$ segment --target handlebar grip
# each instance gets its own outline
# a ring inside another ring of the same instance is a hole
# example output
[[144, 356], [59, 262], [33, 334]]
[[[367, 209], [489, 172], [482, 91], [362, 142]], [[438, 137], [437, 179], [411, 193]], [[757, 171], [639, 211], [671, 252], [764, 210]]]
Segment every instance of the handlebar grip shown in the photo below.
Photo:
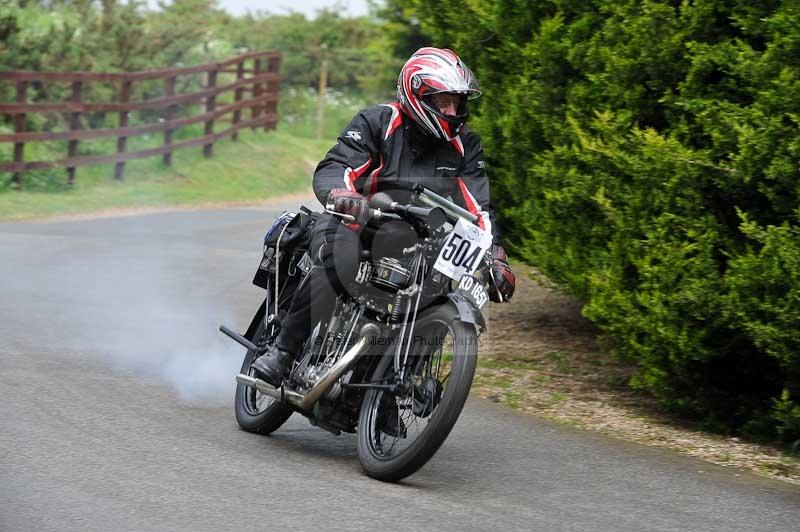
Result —
[[406, 215], [410, 215], [419, 217], [423, 217], [430, 213], [430, 209], [421, 207], [406, 205], [395, 204], [391, 207], [393, 211]]

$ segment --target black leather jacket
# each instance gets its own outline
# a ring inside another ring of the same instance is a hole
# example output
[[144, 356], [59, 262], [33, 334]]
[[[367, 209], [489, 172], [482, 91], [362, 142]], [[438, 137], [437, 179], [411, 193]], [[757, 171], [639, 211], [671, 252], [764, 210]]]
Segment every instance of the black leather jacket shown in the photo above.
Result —
[[491, 203], [489, 182], [484, 169], [483, 149], [477, 135], [465, 126], [458, 137], [449, 143], [437, 140], [421, 131], [414, 122], [403, 115], [398, 102], [366, 108], [357, 114], [339, 137], [337, 143], [317, 166], [313, 180], [313, 189], [320, 202], [324, 204], [330, 190], [337, 188], [356, 190], [366, 195], [377, 191], [378, 182], [392, 179], [419, 182], [464, 208], [479, 216], [479, 225], [493, 234], [495, 244], [499, 244], [500, 235]]

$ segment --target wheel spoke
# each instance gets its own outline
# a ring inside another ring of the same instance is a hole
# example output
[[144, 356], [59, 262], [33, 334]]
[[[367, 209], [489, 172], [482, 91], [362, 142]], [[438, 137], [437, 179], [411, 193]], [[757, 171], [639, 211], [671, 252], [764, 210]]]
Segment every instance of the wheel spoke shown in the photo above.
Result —
[[[404, 452], [428, 427], [446, 389], [445, 385], [450, 377], [454, 351], [453, 330], [448, 326], [444, 326], [430, 350], [418, 352], [414, 358], [410, 357], [406, 375], [411, 384], [409, 393], [404, 396], [391, 396], [384, 391], [375, 394], [373, 411], [369, 428], [372, 435], [369, 439], [372, 443], [373, 453], [385, 459], [390, 459]], [[392, 427], [381, 427], [381, 423], [392, 423]], [[393, 376], [387, 376], [379, 381], [389, 381]], [[389, 409], [394, 409], [394, 417], [389, 413]], [[397, 435], [388, 434], [384, 430], [389, 430]], [[418, 404], [415, 408], [415, 400], [425, 404]], [[435, 386], [429, 382], [435, 380]], [[425, 393], [422, 398], [419, 393]]]

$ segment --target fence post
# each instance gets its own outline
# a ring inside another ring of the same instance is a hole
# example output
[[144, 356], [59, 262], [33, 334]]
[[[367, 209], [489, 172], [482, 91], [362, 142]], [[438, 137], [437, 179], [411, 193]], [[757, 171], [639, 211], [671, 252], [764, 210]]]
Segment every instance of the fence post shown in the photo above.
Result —
[[[265, 131], [269, 129], [275, 129], [277, 121], [277, 102], [273, 97], [266, 105], [266, 112], [274, 117], [274, 118], [264, 124]], [[281, 56], [274, 56], [269, 59], [267, 71], [274, 74], [279, 74], [280, 70]], [[278, 95], [280, 91], [280, 80], [275, 81], [270, 81], [267, 86], [267, 92], [272, 96]]]
[[[242, 80], [244, 76], [244, 60], [240, 60], [237, 64], [236, 77], [236, 81], [238, 82]], [[244, 88], [240, 86], [235, 89], [234, 103], [239, 103], [242, 99]], [[234, 129], [241, 119], [241, 110], [237, 108], [233, 114], [232, 125]], [[238, 141], [238, 130], [235, 130], [232, 136], [233, 141]]]
[[[255, 119], [261, 114], [261, 108], [260, 104], [257, 100], [263, 93], [262, 84], [256, 82], [253, 86], [253, 91], [252, 96], [255, 101], [254, 105], [251, 108], [251, 118]], [[259, 76], [262, 72], [262, 61], [259, 57], [254, 60], [253, 76]], [[253, 125], [251, 129], [255, 130], [257, 126]]]
[[[122, 103], [129, 103], [132, 83], [129, 79], [124, 79], [121, 84], [119, 101]], [[125, 161], [117, 161], [115, 165], [115, 179], [120, 180], [124, 180]], [[126, 152], [127, 146], [127, 136], [118, 136], [117, 143], [117, 154], [122, 154]], [[119, 127], [124, 128], [128, 126], [129, 112], [128, 108], [119, 112]]]
[[[26, 103], [27, 81], [16, 81], [16, 103], [21, 104]], [[14, 142], [14, 163], [24, 163], [24, 142]], [[26, 114], [14, 114], [14, 121], [15, 133], [22, 133], [25, 129], [25, 122]], [[23, 186], [22, 171], [15, 171], [12, 175], [12, 180], [17, 190], [22, 190]]]
[[[172, 76], [165, 79], [165, 95], [168, 97], [174, 96], [175, 90], [176, 76]], [[172, 145], [173, 129], [169, 128], [164, 131], [164, 146], [168, 148]], [[174, 105], [168, 104], [165, 109], [164, 115], [164, 119], [167, 123], [172, 120], [174, 116]], [[163, 163], [168, 166], [170, 166], [172, 161], [172, 151], [168, 150], [163, 155]]]
[[[72, 94], [70, 100], [71, 103], [81, 103], [81, 97], [82, 81], [72, 81]], [[80, 129], [80, 112], [70, 112], [69, 128], [71, 132]], [[78, 140], [72, 138], [68, 143], [68, 158], [74, 158], [77, 154]], [[68, 185], [74, 185], [76, 168], [73, 166], [67, 168], [68, 179], [67, 182]]]
[[[218, 67], [215, 66], [213, 70], [208, 71], [207, 82], [207, 90], [214, 90], [216, 86]], [[205, 99], [205, 112], [208, 113], [215, 111], [216, 94], [213, 93]], [[214, 121], [213, 116], [211, 119], [206, 121], [204, 133], [206, 137], [213, 135]], [[203, 152], [205, 157], [211, 157], [213, 153], [213, 140], [204, 145]]]

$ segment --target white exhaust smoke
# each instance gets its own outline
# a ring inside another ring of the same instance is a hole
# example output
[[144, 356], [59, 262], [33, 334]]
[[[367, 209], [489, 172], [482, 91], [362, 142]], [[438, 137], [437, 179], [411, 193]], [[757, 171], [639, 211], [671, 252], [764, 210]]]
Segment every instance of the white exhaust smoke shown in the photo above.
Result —
[[[48, 290], [47, 305], [42, 311], [53, 315], [53, 328], [45, 332], [49, 343], [70, 351], [99, 356], [116, 368], [127, 369], [163, 380], [185, 401], [231, 405], [238, 375], [245, 352], [244, 348], [220, 333], [217, 328], [223, 323], [243, 334], [264, 293], [250, 283], [259, 259], [258, 236], [248, 240], [255, 244], [250, 252], [216, 248], [225, 239], [207, 238], [201, 234], [187, 238], [185, 229], [171, 241], [168, 229], [147, 216], [103, 220], [102, 236], [85, 234], [85, 238], [68, 238], [64, 251], [47, 269], [37, 269], [25, 280], [32, 284], [19, 291], [28, 294]], [[107, 239], [109, 224], [117, 235], [112, 242]], [[93, 233], [99, 226], [94, 224], [79, 228]]]

